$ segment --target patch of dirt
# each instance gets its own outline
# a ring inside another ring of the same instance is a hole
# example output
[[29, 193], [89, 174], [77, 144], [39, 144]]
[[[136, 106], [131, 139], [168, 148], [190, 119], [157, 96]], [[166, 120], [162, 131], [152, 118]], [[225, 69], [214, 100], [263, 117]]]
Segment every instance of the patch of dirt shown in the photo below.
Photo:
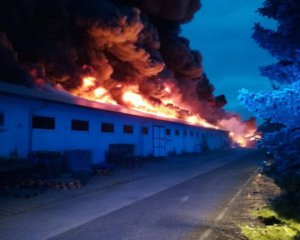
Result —
[[252, 176], [251, 180], [242, 192], [238, 197], [231, 205], [225, 215], [224, 218], [211, 226], [212, 233], [208, 239], [211, 240], [244, 240], [248, 239], [241, 235], [239, 224], [247, 224], [251, 226], [260, 224], [257, 219], [250, 214], [255, 210], [259, 210], [268, 205], [269, 200], [280, 194], [280, 190], [278, 186], [274, 183], [272, 179], [258, 173]]

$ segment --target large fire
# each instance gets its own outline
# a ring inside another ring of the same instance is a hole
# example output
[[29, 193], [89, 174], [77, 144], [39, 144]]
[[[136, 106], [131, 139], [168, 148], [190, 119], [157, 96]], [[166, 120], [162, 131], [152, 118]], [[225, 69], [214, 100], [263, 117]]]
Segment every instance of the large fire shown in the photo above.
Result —
[[91, 100], [114, 105], [118, 105], [170, 119], [177, 119], [195, 125], [228, 131], [236, 143], [241, 146], [249, 146], [251, 139], [255, 140], [256, 127], [254, 121], [243, 122], [239, 116], [233, 113], [226, 112], [223, 108], [227, 102], [224, 95], [214, 96], [214, 87], [207, 77], [203, 68], [201, 52], [191, 48], [189, 40], [180, 34], [181, 25], [189, 22], [201, 7], [201, 0], [164, 0], [140, 1], [118, 0], [92, 0], [86, 1], [80, 0], [14, 0], [0, 0], [0, 17], [0, 53], [1, 57], [0, 66], [0, 81], [6, 81], [21, 85], [43, 87], [43, 85], [66, 90], [76, 96]]
[[[163, 90], [166, 94], [164, 99], [160, 99], [160, 102], [151, 100], [139, 92], [138, 86], [130, 84], [119, 84], [115, 86], [120, 94], [121, 104], [127, 107], [141, 112], [148, 113], [169, 119], [175, 119], [182, 120], [190, 124], [208, 128], [219, 129], [227, 131], [230, 129], [229, 134], [235, 144], [242, 147], [248, 147], [253, 145], [253, 143], [260, 139], [260, 135], [256, 131], [255, 127], [238, 126], [243, 128], [243, 130], [235, 130], [234, 126], [226, 121], [222, 121], [218, 124], [212, 124], [208, 122], [199, 115], [191, 113], [185, 109], [181, 108], [180, 98], [180, 94], [172, 93], [172, 86], [165, 85]], [[97, 78], [92, 76], [84, 76], [82, 79], [82, 84], [75, 90], [71, 92], [73, 95], [94, 101], [116, 105], [120, 104], [112, 97], [109, 90], [105, 88]], [[238, 122], [233, 124], [239, 124]]]

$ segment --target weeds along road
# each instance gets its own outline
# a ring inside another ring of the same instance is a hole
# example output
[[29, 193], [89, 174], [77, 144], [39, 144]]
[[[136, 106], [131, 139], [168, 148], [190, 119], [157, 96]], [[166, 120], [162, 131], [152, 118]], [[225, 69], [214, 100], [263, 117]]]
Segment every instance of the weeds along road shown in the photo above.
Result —
[[[9, 217], [0, 220], [0, 238], [9, 240], [20, 239], [24, 240], [45, 239], [66, 240], [70, 239], [91, 240], [144, 240], [148, 239], [169, 240], [177, 240], [189, 239], [195, 231], [204, 226], [219, 214], [257, 168], [257, 163], [263, 159], [263, 155], [256, 150], [238, 149], [233, 149], [209, 156], [201, 161], [197, 158], [184, 162], [185, 159], [167, 160], [164, 164], [171, 166], [163, 171], [154, 171], [151, 165], [151, 173], [142, 178], [119, 185], [113, 186], [103, 191], [88, 194], [41, 209], [36, 209], [26, 213]], [[147, 173], [147, 165], [142, 170]]]

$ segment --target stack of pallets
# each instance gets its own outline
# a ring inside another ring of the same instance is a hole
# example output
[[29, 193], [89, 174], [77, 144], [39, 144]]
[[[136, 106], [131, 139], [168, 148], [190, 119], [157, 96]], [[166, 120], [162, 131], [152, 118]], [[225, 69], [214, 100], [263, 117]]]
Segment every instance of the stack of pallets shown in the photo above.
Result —
[[65, 190], [76, 189], [81, 187], [81, 183], [80, 180], [69, 178], [58, 178], [54, 179], [48, 180], [48, 185], [50, 188], [59, 189]]
[[108, 164], [105, 163], [101, 164], [96, 164], [91, 167], [92, 173], [95, 175], [103, 176], [107, 176], [107, 175], [111, 174], [111, 173], [115, 167], [115, 165], [113, 164]]
[[120, 165], [124, 167], [130, 167], [128, 168], [138, 167], [140, 164], [140, 158], [134, 154], [135, 150], [135, 145], [133, 144], [109, 144], [109, 147], [106, 153], [106, 162]]

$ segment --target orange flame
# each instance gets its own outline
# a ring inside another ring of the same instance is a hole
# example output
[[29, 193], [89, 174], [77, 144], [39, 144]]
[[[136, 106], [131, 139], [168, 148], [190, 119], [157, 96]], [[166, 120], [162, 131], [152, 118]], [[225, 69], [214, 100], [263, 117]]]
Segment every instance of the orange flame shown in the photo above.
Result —
[[77, 96], [91, 100], [104, 103], [112, 104], [116, 105], [117, 104], [110, 94], [109, 91], [102, 86], [99, 86], [99, 82], [98, 79], [92, 76], [86, 76], [82, 78], [82, 83], [80, 87], [75, 90], [74, 89], [71, 93], [76, 96]]
[[125, 102], [136, 108], [143, 107], [150, 107], [148, 103], [144, 100], [142, 96], [136, 93], [130, 91], [127, 91], [123, 94], [123, 98], [124, 102]]
[[[133, 85], [125, 85], [119, 84], [114, 87], [119, 88], [120, 93], [121, 104], [138, 111], [146, 113], [154, 114], [158, 116], [170, 119], [175, 119], [182, 120], [190, 124], [200, 126], [207, 128], [219, 129], [227, 131], [229, 127], [223, 125], [225, 124], [212, 125], [198, 115], [189, 113], [188, 111], [181, 107], [181, 97], [171, 86], [165, 84], [163, 91], [165, 93], [164, 97], [160, 99], [161, 103], [154, 103], [140, 93], [137, 86]], [[82, 79], [82, 85], [75, 90], [71, 92], [74, 95], [94, 101], [116, 105], [120, 103], [115, 100], [111, 95], [109, 90], [103, 86], [103, 83], [94, 76], [84, 76]], [[256, 141], [260, 138], [260, 135], [256, 133], [256, 129], [239, 132], [241, 131], [230, 131], [229, 135], [236, 144], [242, 147], [250, 146], [251, 142]]]
[[95, 84], [97, 80], [96, 78], [91, 76], [86, 76], [88, 77], [84, 77], [83, 80], [83, 86], [81, 86], [85, 89], [95, 86]]

